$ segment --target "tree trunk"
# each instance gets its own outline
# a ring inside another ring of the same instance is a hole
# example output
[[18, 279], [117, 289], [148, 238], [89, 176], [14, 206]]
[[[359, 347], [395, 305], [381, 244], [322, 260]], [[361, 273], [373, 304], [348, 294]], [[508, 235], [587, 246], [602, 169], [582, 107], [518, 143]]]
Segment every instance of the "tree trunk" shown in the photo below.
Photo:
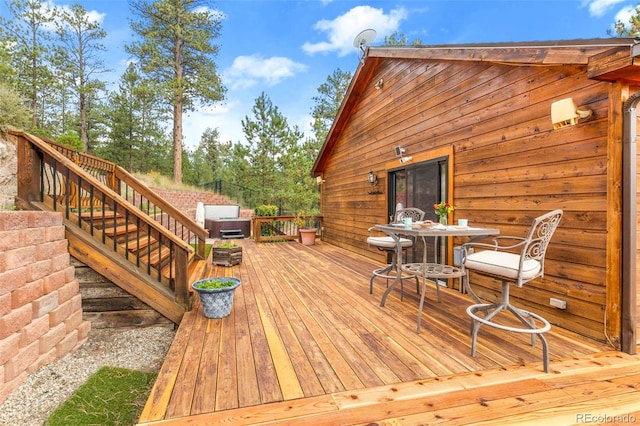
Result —
[[173, 153], [174, 183], [182, 183], [182, 97], [178, 96], [174, 105], [173, 130]]

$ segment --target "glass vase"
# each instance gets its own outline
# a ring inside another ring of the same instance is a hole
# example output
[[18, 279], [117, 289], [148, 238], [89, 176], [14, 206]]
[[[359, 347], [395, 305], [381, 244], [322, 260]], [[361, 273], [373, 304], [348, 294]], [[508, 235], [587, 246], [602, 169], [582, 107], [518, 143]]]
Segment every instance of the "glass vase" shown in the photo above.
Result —
[[446, 215], [441, 215], [443, 216], [439, 216], [439, 223], [444, 226], [447, 226], [448, 224], [448, 219]]

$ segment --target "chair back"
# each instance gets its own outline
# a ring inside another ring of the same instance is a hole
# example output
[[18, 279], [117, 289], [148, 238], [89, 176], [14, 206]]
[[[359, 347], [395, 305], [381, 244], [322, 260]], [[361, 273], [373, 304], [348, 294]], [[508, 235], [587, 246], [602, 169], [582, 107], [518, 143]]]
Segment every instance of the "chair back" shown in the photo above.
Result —
[[533, 223], [527, 236], [521, 252], [520, 261], [520, 270], [522, 270], [522, 265], [526, 260], [531, 259], [537, 260], [541, 265], [539, 276], [544, 276], [544, 261], [547, 248], [550, 241], [563, 215], [563, 210], [555, 210], [535, 218]]
[[420, 209], [416, 208], [405, 208], [397, 211], [395, 217], [395, 222], [397, 223], [402, 222], [404, 218], [408, 218], [408, 217], [412, 218], [413, 222], [422, 221], [426, 213]]

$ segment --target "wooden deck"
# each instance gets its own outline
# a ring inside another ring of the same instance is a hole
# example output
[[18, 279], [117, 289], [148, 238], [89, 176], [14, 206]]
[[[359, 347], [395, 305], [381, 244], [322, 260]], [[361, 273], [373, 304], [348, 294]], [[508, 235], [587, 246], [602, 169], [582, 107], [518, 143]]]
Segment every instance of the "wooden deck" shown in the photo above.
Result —
[[548, 335], [552, 373], [543, 373], [540, 346], [531, 347], [526, 337], [488, 328], [480, 330], [477, 357], [470, 357], [469, 320], [464, 309], [471, 303], [468, 296], [443, 288], [441, 304], [435, 302], [435, 288], [427, 288], [421, 334], [415, 334], [418, 299], [414, 287], [405, 283], [403, 302], [398, 289], [391, 293], [384, 308], [379, 306], [385, 283], [374, 284], [374, 295], [369, 294], [369, 272], [378, 265], [365, 258], [322, 242], [307, 247], [295, 242], [261, 243], [243, 239], [243, 264], [231, 267], [202, 265], [193, 272], [198, 276], [223, 275], [240, 277], [243, 282], [236, 293], [232, 315], [223, 319], [205, 319], [198, 303], [183, 319], [140, 419], [140, 424], [368, 424], [374, 422], [389, 424], [520, 424], [552, 419], [562, 424], [585, 423], [589, 415], [630, 415], [640, 422], [640, 356], [631, 356], [594, 341], [554, 327]]

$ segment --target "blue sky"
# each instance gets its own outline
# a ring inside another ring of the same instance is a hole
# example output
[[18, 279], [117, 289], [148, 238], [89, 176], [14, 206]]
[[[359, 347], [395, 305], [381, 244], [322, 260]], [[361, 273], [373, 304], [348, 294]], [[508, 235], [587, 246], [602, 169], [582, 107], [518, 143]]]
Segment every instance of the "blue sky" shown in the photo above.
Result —
[[[364, 29], [373, 28], [378, 34], [372, 45], [381, 45], [385, 37], [395, 32], [403, 33], [411, 40], [418, 38], [425, 44], [446, 44], [608, 38], [607, 31], [617, 19], [625, 21], [639, 2], [626, 0], [514, 0], [510, 1], [494, 0], [439, 0], [352, 1], [348, 0], [221, 0], [210, 2], [210, 6], [222, 15], [222, 35], [216, 42], [221, 48], [216, 60], [228, 93], [224, 103], [192, 113], [185, 117], [184, 132], [186, 146], [195, 147], [206, 127], [218, 128], [223, 141], [244, 141], [240, 121], [250, 114], [256, 98], [264, 91], [291, 125], [295, 125], [310, 136], [311, 111], [318, 86], [337, 68], [354, 73], [358, 65], [358, 51], [352, 45], [355, 36]], [[124, 50], [124, 44], [131, 42], [132, 32], [129, 27], [130, 12], [127, 0], [84, 0], [78, 2], [99, 21], [108, 34], [103, 44], [107, 47], [106, 64], [114, 71], [103, 77], [116, 85], [129, 59]], [[48, 0], [59, 6], [70, 5], [72, 1]], [[7, 9], [2, 1], [3, 16]]]

